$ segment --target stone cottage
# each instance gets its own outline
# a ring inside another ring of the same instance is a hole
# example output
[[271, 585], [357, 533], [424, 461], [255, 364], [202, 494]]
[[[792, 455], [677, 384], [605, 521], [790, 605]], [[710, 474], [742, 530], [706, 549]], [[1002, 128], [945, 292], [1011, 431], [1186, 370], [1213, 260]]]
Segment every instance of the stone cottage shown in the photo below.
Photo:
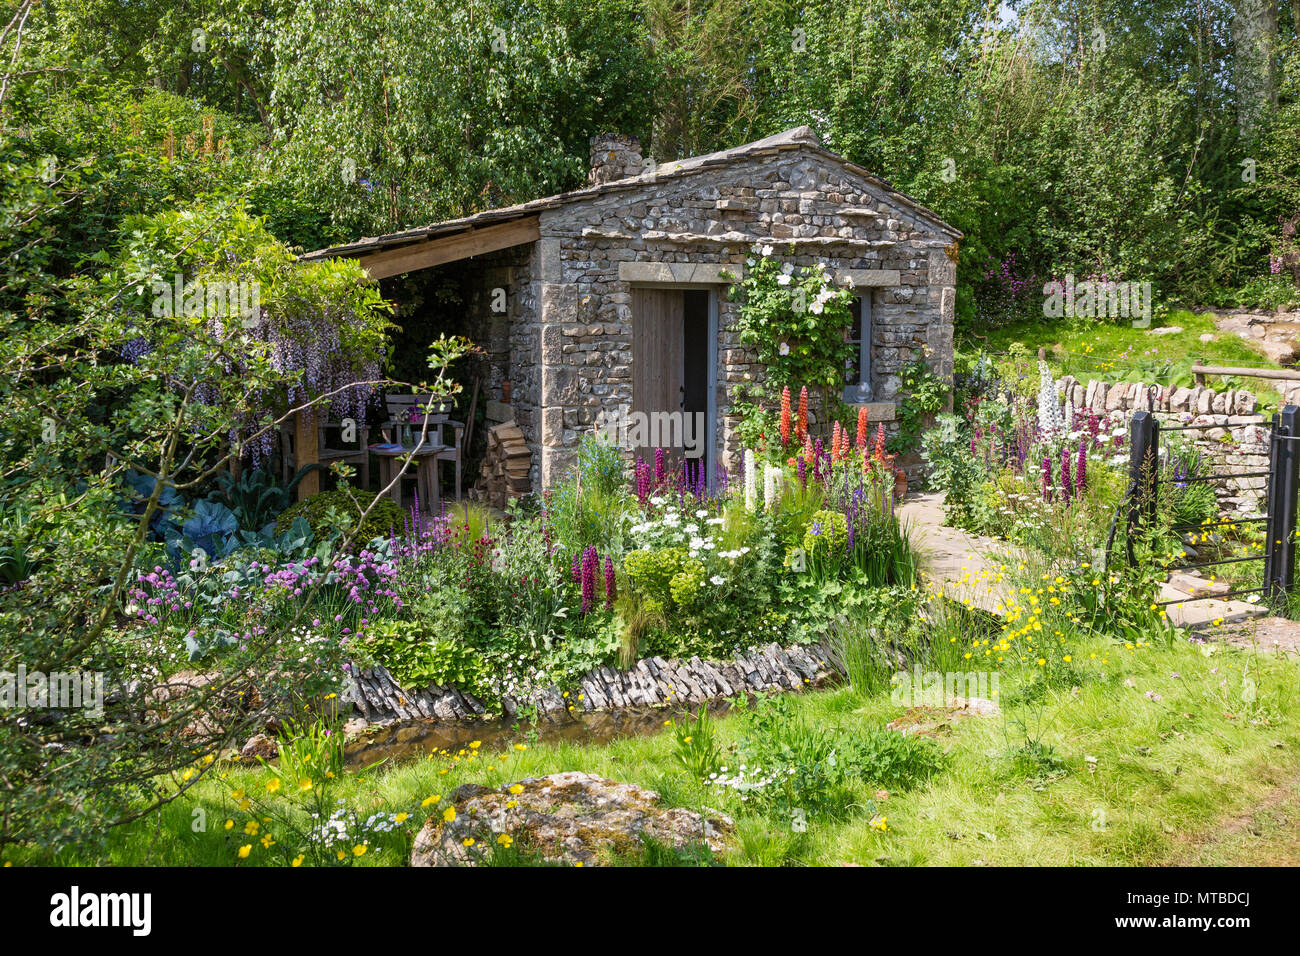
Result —
[[809, 127], [801, 127], [722, 152], [656, 165], [644, 161], [637, 139], [614, 134], [592, 137], [590, 181], [584, 189], [311, 253], [304, 258], [354, 257], [378, 280], [425, 269], [458, 269], [474, 291], [468, 302], [476, 340], [486, 352], [491, 371], [486, 384], [488, 423], [514, 421], [532, 450], [532, 487], [549, 487], [564, 474], [583, 433], [611, 410], [694, 412], [706, 425], [704, 456], [707, 464], [735, 465], [740, 449], [732, 409], [739, 385], [763, 376], [754, 355], [739, 344], [725, 274], [741, 275], [756, 244], [802, 267], [823, 261], [837, 282], [854, 291], [853, 323], [845, 335], [860, 346], [846, 371], [845, 400], [868, 405], [871, 421], [893, 422], [901, 367], [924, 350], [941, 376], [951, 378], [956, 259], [960, 232], [876, 176], [825, 149]]

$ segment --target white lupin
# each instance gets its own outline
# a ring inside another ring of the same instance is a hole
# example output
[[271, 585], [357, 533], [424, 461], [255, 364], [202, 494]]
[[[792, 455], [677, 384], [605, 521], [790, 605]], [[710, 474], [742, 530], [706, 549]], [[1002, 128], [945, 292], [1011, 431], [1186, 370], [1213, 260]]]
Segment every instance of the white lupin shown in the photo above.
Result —
[[1038, 418], [1040, 431], [1045, 439], [1052, 439], [1062, 430], [1063, 423], [1054, 381], [1047, 363], [1039, 360], [1040, 388], [1038, 396]]
[[746, 511], [752, 512], [756, 510], [757, 504], [757, 487], [756, 464], [754, 452], [747, 449], [744, 454], [744, 499]]
[[770, 511], [774, 508], [779, 498], [781, 480], [783, 476], [781, 468], [777, 466], [766, 465], [764, 469], [763, 496], [765, 510]]

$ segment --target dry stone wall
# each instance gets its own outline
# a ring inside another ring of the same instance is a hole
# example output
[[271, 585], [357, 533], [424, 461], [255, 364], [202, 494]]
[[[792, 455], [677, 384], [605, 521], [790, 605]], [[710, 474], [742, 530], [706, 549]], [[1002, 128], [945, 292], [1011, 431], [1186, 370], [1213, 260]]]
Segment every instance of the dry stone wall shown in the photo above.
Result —
[[[603, 667], [587, 672], [565, 698], [558, 684], [542, 688], [525, 700], [508, 698], [503, 701], [504, 712], [512, 718], [534, 710], [540, 719], [567, 719], [569, 705], [586, 712], [675, 703], [691, 704], [769, 690], [798, 690], [844, 673], [836, 650], [824, 644], [798, 645], [782, 648], [775, 643], [745, 651], [729, 662], [712, 662], [693, 657], [687, 660], [667, 660], [659, 657], [643, 658], [627, 670]], [[359, 670], [342, 697], [366, 723], [385, 723], [401, 720], [430, 719], [459, 722], [486, 714], [485, 702], [455, 687], [434, 685], [419, 689], [403, 689], [383, 666]]]
[[1203, 386], [1175, 387], [1135, 383], [1107, 383], [1095, 380], [1083, 383], [1070, 375], [1056, 381], [1057, 392], [1062, 401], [1072, 401], [1076, 410], [1099, 414], [1131, 413], [1141, 410], [1149, 411], [1160, 421], [1175, 424], [1209, 425], [1214, 427], [1178, 433], [1202, 451], [1214, 472], [1226, 476], [1214, 484], [1221, 504], [1226, 510], [1248, 514], [1260, 513], [1267, 479], [1263, 477], [1243, 478], [1234, 476], [1266, 471], [1269, 465], [1269, 426], [1264, 416], [1256, 413], [1258, 403], [1255, 394], [1244, 390], [1216, 391]]

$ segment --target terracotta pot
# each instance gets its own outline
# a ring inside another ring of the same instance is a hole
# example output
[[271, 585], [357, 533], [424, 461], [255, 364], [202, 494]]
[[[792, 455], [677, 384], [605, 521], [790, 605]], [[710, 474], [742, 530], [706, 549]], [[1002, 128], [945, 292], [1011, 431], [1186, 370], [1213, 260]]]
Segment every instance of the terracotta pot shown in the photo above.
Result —
[[908, 483], [907, 474], [903, 467], [897, 465], [894, 468], [895, 478], [894, 496], [896, 500], [903, 498], [907, 494]]

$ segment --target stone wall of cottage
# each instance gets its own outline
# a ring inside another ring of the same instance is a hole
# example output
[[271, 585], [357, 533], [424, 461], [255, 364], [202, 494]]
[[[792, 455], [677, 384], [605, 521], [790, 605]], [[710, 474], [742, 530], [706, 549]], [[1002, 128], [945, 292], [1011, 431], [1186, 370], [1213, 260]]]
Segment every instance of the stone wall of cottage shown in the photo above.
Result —
[[[509, 380], [511, 387], [510, 414], [526, 433], [536, 427], [540, 381], [538, 366], [537, 286], [532, 280], [537, 258], [535, 245], [521, 245], [474, 258], [466, 301], [471, 339], [485, 352], [490, 378], [484, 383], [479, 405], [486, 402], [499, 403], [504, 401], [504, 383]], [[495, 423], [491, 409], [488, 416], [490, 425]]]
[[1244, 390], [1216, 391], [1199, 385], [1191, 387], [1154, 386], [1146, 383], [1109, 383], [1093, 380], [1083, 384], [1070, 375], [1057, 380], [1056, 389], [1063, 402], [1069, 400], [1077, 410], [1128, 416], [1139, 410], [1150, 411], [1158, 420], [1169, 425], [1208, 425], [1212, 427], [1176, 433], [1200, 449], [1213, 471], [1225, 477], [1213, 483], [1221, 506], [1227, 511], [1253, 514], [1261, 512], [1267, 481], [1266, 477], [1235, 477], [1269, 470], [1269, 426], [1263, 415], [1255, 414], [1258, 403], [1255, 394]]
[[956, 249], [952, 238], [889, 196], [883, 188], [816, 154], [790, 150], [775, 157], [751, 158], [639, 186], [635, 191], [613, 191], [543, 213], [536, 251], [537, 319], [540, 327], [537, 427], [523, 429], [535, 449], [534, 485], [550, 486], [566, 472], [581, 434], [595, 423], [599, 409], [632, 405], [632, 291], [638, 281], [620, 275], [624, 263], [666, 265], [676, 283], [709, 283], [719, 298], [718, 403], [724, 461], [734, 468], [740, 452], [732, 407], [742, 386], [764, 376], [755, 354], [738, 343], [735, 307], [725, 299], [726, 285], [717, 281], [719, 267], [740, 274], [754, 244], [772, 244], [776, 254], [804, 266], [823, 261], [837, 278], [872, 296], [873, 387], [877, 403], [893, 402], [900, 387], [899, 371], [913, 356], [926, 352], [941, 375], [951, 378]]

